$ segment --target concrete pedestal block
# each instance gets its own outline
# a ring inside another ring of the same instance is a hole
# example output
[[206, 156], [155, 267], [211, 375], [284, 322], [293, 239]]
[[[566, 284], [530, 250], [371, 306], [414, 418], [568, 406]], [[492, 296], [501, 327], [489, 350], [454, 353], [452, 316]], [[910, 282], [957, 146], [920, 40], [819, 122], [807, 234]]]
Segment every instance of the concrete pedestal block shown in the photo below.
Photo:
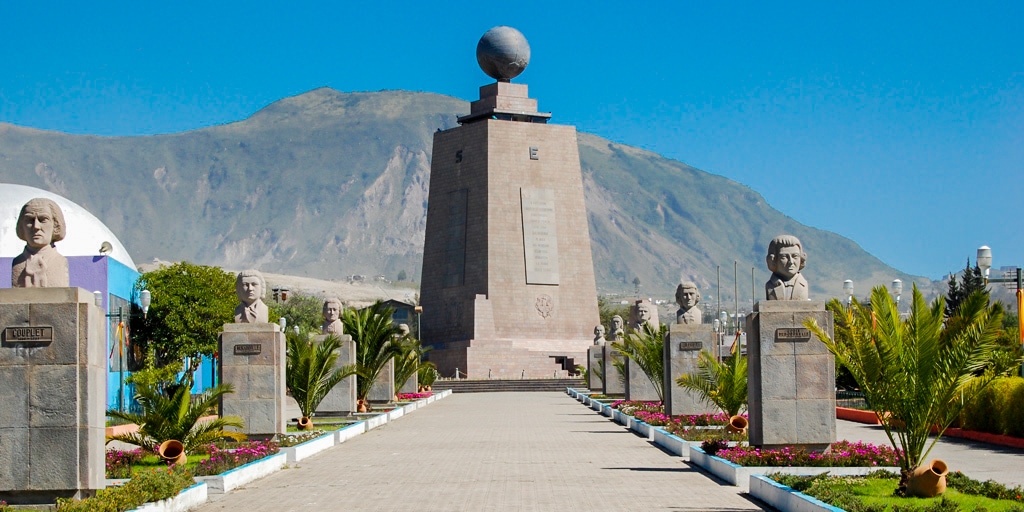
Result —
[[377, 379], [372, 385], [367, 399], [372, 402], [391, 402], [395, 395], [394, 378], [394, 360], [390, 359], [378, 375]]
[[413, 373], [405, 383], [401, 387], [398, 391], [398, 394], [403, 394], [418, 393], [418, 377], [417, 373]]
[[665, 339], [663, 388], [665, 413], [670, 416], [679, 415], [692, 415], [718, 412], [715, 406], [701, 399], [699, 394], [676, 385], [676, 379], [685, 374], [693, 374], [698, 372], [698, 357], [702, 350], [713, 354], [716, 337], [711, 325], [671, 324], [669, 332]]
[[225, 325], [220, 337], [219, 350], [219, 364], [220, 382], [233, 385], [234, 392], [222, 396], [220, 407], [222, 415], [241, 417], [245, 425], [243, 433], [255, 437], [268, 437], [286, 432], [285, 399], [285, 383], [286, 359], [285, 337], [276, 323], [238, 323]]
[[619, 351], [615, 350], [609, 345], [603, 346], [603, 356], [605, 372], [605, 377], [603, 385], [603, 394], [608, 395], [624, 395], [625, 391], [625, 381], [619, 370], [614, 366], [614, 361], [622, 360], [624, 357]]
[[[331, 414], [340, 415], [348, 414], [356, 411], [357, 376], [353, 375], [341, 380], [324, 398], [316, 409], [316, 414], [325, 415]], [[338, 351], [339, 355], [334, 367], [336, 369], [348, 365], [354, 365], [356, 361], [355, 344], [350, 335], [342, 335]], [[313, 336], [314, 342], [320, 343], [328, 336], [324, 335]]]
[[810, 449], [823, 449], [836, 440], [835, 401], [835, 377], [834, 358], [824, 345], [803, 326], [804, 319], [813, 318], [830, 336], [833, 331], [833, 316], [822, 301], [761, 301], [755, 307], [755, 312], [747, 316], [746, 327], [748, 333], [749, 441], [751, 445], [769, 448], [791, 445], [805, 446]]
[[93, 294], [81, 288], [15, 288], [0, 290], [0, 385], [5, 397], [0, 403], [0, 499], [12, 504], [31, 504], [54, 503], [57, 497], [86, 498], [105, 486], [105, 475], [106, 325], [103, 310], [96, 306]]
[[[655, 401], [659, 401], [660, 399], [654, 386], [650, 378], [644, 372], [637, 363], [626, 357], [626, 379], [624, 393], [626, 400]], [[659, 376], [655, 378], [663, 378]]]
[[588, 356], [587, 359], [588, 363], [587, 384], [589, 389], [593, 391], [601, 391], [603, 388], [602, 376], [604, 375], [603, 362], [604, 345], [596, 345], [589, 348], [587, 352]]

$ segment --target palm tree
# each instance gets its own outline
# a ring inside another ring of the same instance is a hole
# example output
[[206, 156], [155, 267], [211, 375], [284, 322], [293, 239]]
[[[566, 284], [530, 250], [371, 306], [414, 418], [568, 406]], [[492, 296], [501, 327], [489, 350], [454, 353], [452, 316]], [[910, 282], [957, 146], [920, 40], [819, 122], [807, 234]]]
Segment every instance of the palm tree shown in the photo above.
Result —
[[[915, 284], [909, 317], [902, 321], [894, 301], [884, 286], [872, 289], [869, 309], [855, 302], [846, 314], [845, 323], [851, 326], [849, 341], [834, 340], [811, 319], [803, 324], [823, 341], [839, 362], [849, 369], [869, 403], [876, 409], [887, 436], [894, 447], [903, 451], [898, 455], [902, 476], [900, 486], [904, 490], [911, 471], [922, 464], [942, 434], [962, 411], [963, 405], [959, 399], [964, 390], [981, 391], [995, 376], [982, 370], [991, 362], [1001, 321], [1001, 310], [989, 308], [986, 293], [972, 293], [961, 302], [956, 317], [944, 322], [945, 303], [941, 296], [928, 306]], [[933, 427], [937, 427], [938, 433], [929, 445], [928, 438]]]
[[421, 364], [422, 356], [431, 349], [422, 346], [419, 340], [411, 336], [407, 335], [396, 340], [400, 353], [395, 359], [394, 378], [394, 384], [396, 392], [404, 386], [413, 375], [418, 375], [418, 371]]
[[747, 358], [741, 354], [734, 343], [732, 354], [724, 358], [722, 362], [717, 361], [711, 352], [702, 349], [698, 357], [698, 369], [696, 373], [683, 375], [675, 380], [680, 387], [697, 392], [704, 401], [717, 407], [731, 417], [738, 415], [747, 404], [748, 396]]
[[245, 428], [241, 418], [230, 416], [199, 422], [200, 418], [217, 405], [222, 396], [233, 391], [231, 384], [221, 384], [208, 390], [192, 400], [189, 387], [184, 385], [166, 386], [166, 392], [161, 390], [166, 383], [136, 384], [136, 398], [142, 412], [136, 413], [111, 409], [106, 412], [107, 416], [139, 425], [139, 430], [133, 433], [110, 436], [107, 441], [120, 441], [138, 446], [148, 451], [155, 451], [155, 447], [169, 440], [181, 441], [185, 451], [191, 451], [199, 446], [226, 438], [240, 441], [247, 437], [239, 432], [225, 430], [226, 427]]
[[379, 301], [371, 306], [362, 310], [349, 309], [344, 312], [341, 319], [346, 333], [351, 335], [356, 344], [357, 398], [359, 402], [369, 407], [367, 398], [372, 386], [390, 359], [400, 355], [399, 345], [394, 342], [394, 336], [400, 332], [397, 326], [393, 325], [391, 317], [393, 312], [392, 308], [385, 306]]
[[663, 386], [662, 377], [664, 370], [664, 339], [669, 327], [663, 324], [655, 327], [648, 323], [644, 323], [640, 329], [629, 332], [623, 342], [613, 342], [611, 347], [630, 359], [641, 369], [651, 382], [658, 396], [659, 400], [663, 400]]
[[342, 340], [336, 335], [329, 335], [319, 344], [313, 343], [309, 338], [303, 339], [302, 335], [289, 333], [286, 337], [287, 342], [286, 387], [299, 406], [302, 416], [299, 422], [300, 429], [312, 429], [310, 417], [314, 415], [316, 409], [329, 392], [343, 379], [356, 373], [355, 365], [346, 365], [340, 368], [334, 368], [339, 356], [338, 351]]

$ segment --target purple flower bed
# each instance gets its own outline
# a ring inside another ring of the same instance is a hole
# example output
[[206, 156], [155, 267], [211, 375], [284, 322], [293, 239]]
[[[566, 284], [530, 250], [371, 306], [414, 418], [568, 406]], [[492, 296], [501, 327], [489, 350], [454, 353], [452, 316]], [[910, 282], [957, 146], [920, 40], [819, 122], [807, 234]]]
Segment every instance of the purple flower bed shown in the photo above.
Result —
[[397, 395], [398, 400], [402, 401], [407, 400], [417, 400], [427, 398], [432, 396], [432, 392], [424, 392], [420, 393], [403, 393]]
[[857, 442], [853, 443], [843, 440], [832, 444], [830, 449], [827, 453], [810, 452], [802, 448], [762, 449], [741, 446], [718, 450], [717, 456], [742, 466], [768, 466], [851, 467], [898, 466], [898, 453], [890, 447], [873, 445], [869, 443]]
[[133, 465], [141, 462], [144, 455], [142, 449], [128, 450], [122, 450], [112, 449], [106, 451], [105, 457], [106, 459], [105, 466], [107, 478], [130, 478]]
[[216, 475], [276, 453], [280, 450], [276, 442], [268, 441], [253, 441], [235, 445], [228, 448], [222, 448], [215, 445], [209, 445], [209, 459], [200, 461], [197, 465], [193, 475], [200, 476]]

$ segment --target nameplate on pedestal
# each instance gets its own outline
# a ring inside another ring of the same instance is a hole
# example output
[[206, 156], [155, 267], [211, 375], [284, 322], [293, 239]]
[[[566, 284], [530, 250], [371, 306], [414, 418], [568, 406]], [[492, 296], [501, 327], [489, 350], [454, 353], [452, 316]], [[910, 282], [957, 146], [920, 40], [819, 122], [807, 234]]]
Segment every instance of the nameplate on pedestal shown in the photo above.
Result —
[[810, 341], [811, 335], [810, 331], [805, 328], [776, 328], [776, 342], [806, 342]]
[[698, 341], [685, 341], [679, 343], [679, 351], [700, 351], [703, 347], [703, 343]]
[[261, 354], [262, 350], [262, 344], [239, 344], [234, 346], [233, 351], [233, 355], [241, 355], [245, 356], [252, 355], [257, 355]]
[[53, 341], [53, 326], [20, 326], [18, 327], [6, 327], [3, 332], [3, 342], [6, 344], [47, 344]]

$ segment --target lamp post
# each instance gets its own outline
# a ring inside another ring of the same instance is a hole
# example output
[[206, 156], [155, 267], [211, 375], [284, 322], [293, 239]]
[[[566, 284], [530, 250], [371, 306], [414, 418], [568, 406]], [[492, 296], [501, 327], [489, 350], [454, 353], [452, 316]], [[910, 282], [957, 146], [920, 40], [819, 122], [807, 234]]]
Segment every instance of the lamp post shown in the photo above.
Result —
[[[993, 278], [989, 278], [989, 272], [992, 265], [992, 254], [991, 249], [987, 246], [982, 246], [977, 249], [976, 265], [982, 270], [984, 277], [986, 286], [990, 283], [1015, 283], [1017, 304], [1019, 342], [1023, 351], [1024, 349], [1024, 279], [1022, 279], [1022, 268], [1016, 267], [1016, 277]], [[1021, 371], [1021, 375], [1024, 376], [1024, 363], [1022, 363]]]
[[843, 281], [843, 290], [847, 297], [847, 306], [848, 308], [852, 307], [852, 303], [854, 290], [854, 285], [852, 280], [848, 279]]

